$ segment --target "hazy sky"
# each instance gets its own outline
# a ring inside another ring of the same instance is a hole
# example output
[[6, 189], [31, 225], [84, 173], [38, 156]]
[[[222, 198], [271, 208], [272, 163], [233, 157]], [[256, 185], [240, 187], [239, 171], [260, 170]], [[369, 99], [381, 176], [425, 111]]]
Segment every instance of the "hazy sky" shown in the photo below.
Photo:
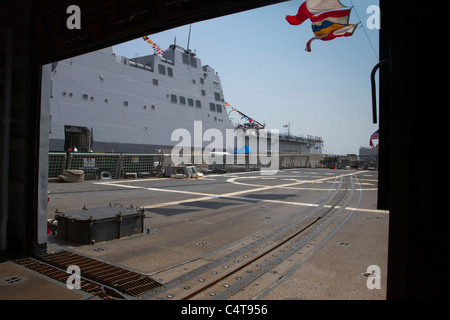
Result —
[[[231, 105], [258, 121], [267, 123], [265, 128], [285, 130], [282, 126], [290, 123], [291, 133], [296, 134], [320, 136], [324, 139], [324, 149], [329, 153], [337, 154], [358, 153], [361, 146], [369, 146], [370, 135], [378, 129], [378, 125], [372, 123], [370, 72], [378, 60], [378, 29], [367, 29], [367, 19], [372, 15], [366, 12], [370, 5], [379, 5], [379, 0], [352, 0], [354, 6], [349, 23], [359, 23], [358, 14], [365, 29], [358, 27], [353, 36], [329, 41], [313, 41], [311, 53], [305, 51], [306, 42], [313, 36], [309, 20], [298, 26], [290, 26], [285, 19], [285, 14], [296, 15], [299, 5], [305, 0], [296, 0], [193, 24], [189, 48], [196, 52], [203, 65], [210, 65], [218, 72], [221, 79], [225, 100]], [[177, 45], [187, 47], [189, 25], [148, 36], [164, 50], [176, 40]], [[115, 53], [129, 57], [142, 56], [153, 53], [153, 48], [140, 38], [114, 47]], [[237, 113], [233, 112], [229, 116], [236, 122], [241, 120]], [[351, 6], [351, 0], [341, 0], [344, 5]]]

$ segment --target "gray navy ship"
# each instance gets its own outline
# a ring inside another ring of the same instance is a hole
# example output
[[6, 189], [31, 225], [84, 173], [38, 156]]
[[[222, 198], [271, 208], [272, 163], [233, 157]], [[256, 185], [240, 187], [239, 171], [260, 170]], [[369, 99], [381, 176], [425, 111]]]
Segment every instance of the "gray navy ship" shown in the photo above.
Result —
[[[159, 149], [171, 149], [179, 142], [171, 140], [172, 132], [178, 128], [183, 128], [194, 134], [194, 122], [201, 121], [203, 132], [212, 128], [220, 130], [224, 136], [227, 129], [235, 129], [237, 125], [230, 120], [219, 75], [210, 65], [203, 66], [197, 54], [173, 44], [162, 55], [154, 54], [131, 59], [114, 53], [111, 47], [57, 62], [52, 65], [52, 96], [50, 104], [51, 127], [50, 134], [50, 151], [60, 151], [75, 147], [82, 152], [112, 152], [154, 153]], [[280, 135], [280, 152], [293, 152], [305, 154], [322, 154], [323, 141], [320, 137]], [[264, 129], [248, 123], [238, 126], [247, 130]]]

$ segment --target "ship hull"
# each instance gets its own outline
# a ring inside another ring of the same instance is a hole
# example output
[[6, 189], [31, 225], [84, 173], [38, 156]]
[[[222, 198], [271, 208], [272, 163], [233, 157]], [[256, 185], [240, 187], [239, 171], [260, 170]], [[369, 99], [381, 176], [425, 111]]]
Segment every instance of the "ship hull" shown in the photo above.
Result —
[[[175, 47], [173, 50], [167, 50], [164, 57], [154, 55], [131, 60], [114, 54], [110, 48], [58, 62], [52, 66], [52, 84], [50, 150], [58, 151], [76, 147], [81, 151], [92, 151], [104, 152], [113, 150], [120, 152], [153, 152], [157, 149], [166, 148], [176, 145], [178, 141], [171, 136], [175, 129], [185, 129], [194, 134], [194, 121], [201, 121], [203, 130], [214, 128], [223, 131], [235, 128], [226, 113], [220, 79], [212, 67], [201, 65], [200, 59]], [[188, 57], [188, 64], [183, 63], [183, 56]], [[138, 62], [145, 58], [146, 64]]]
[[[203, 66], [200, 59], [194, 54], [178, 46], [173, 45], [162, 55], [152, 55], [130, 59], [113, 53], [112, 48], [107, 48], [52, 64], [51, 81], [51, 100], [50, 104], [51, 126], [49, 137], [50, 151], [74, 150], [90, 152], [156, 153], [161, 151], [166, 153], [175, 146], [193, 146], [204, 148], [210, 145], [211, 139], [207, 132], [221, 135], [222, 141], [217, 146], [227, 152], [233, 152], [230, 142], [226, 140], [227, 132], [236, 128], [228, 116], [220, 78], [213, 68], [208, 65]], [[280, 138], [279, 153], [321, 154], [322, 139], [313, 139], [309, 138]]]

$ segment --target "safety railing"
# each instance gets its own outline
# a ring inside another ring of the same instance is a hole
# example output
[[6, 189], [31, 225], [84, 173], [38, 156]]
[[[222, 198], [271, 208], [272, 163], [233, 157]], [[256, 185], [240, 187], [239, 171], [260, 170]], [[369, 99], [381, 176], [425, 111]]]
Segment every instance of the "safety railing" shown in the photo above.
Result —
[[49, 154], [48, 165], [48, 177], [51, 178], [56, 177], [61, 174], [66, 169], [67, 154], [63, 152], [59, 152], [61, 153], [51, 153]]
[[284, 154], [279, 156], [279, 164], [280, 168], [303, 168], [311, 166], [310, 159], [310, 155], [308, 154]]
[[62, 174], [64, 170], [84, 170], [85, 179], [98, 179], [102, 172], [108, 172], [113, 179], [117, 179], [125, 177], [127, 173], [136, 173], [138, 176], [141, 172], [147, 175], [153, 175], [159, 171], [159, 165], [163, 160], [163, 155], [159, 154], [132, 154], [110, 153], [100, 153], [60, 152], [49, 152], [49, 165], [48, 170], [50, 179]]
[[[170, 155], [158, 154], [132, 154], [110, 153], [51, 152], [49, 155], [49, 178], [57, 177], [65, 170], [83, 170], [85, 180], [99, 179], [103, 173], [108, 172], [113, 179], [126, 178], [128, 174], [138, 177], [158, 175], [166, 165], [170, 165]], [[310, 155], [302, 154], [283, 154], [279, 156], [279, 168], [289, 168], [308, 167], [312, 165]], [[197, 165], [201, 169], [223, 169], [229, 171], [238, 171], [252, 169], [258, 169], [264, 166], [259, 161], [255, 162], [246, 155], [245, 160], [242, 164], [225, 164], [219, 165], [215, 163], [208, 165], [207, 164]], [[191, 160], [190, 163], [195, 163]]]
[[157, 155], [151, 154], [123, 154], [120, 159], [120, 169], [118, 173], [119, 174], [118, 178], [122, 178], [126, 176], [127, 173], [133, 173], [145, 175], [155, 173], [157, 167], [161, 161], [162, 155], [158, 154]]
[[121, 154], [117, 154], [87, 153], [80, 153], [70, 153], [69, 155], [67, 167], [68, 170], [83, 170], [85, 175], [85, 179], [98, 179], [101, 172], [109, 172], [112, 178], [117, 178], [118, 171], [119, 167]]

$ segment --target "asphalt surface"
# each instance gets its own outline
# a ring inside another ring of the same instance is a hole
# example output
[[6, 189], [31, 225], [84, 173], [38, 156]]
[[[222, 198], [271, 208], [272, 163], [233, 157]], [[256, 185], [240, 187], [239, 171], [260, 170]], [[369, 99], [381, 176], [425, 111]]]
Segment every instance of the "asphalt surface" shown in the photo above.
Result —
[[145, 208], [144, 233], [121, 239], [89, 245], [79, 245], [65, 242], [53, 236], [48, 237], [48, 251], [68, 250], [149, 275], [164, 286], [144, 294], [139, 298], [152, 300], [193, 299], [385, 299], [387, 259], [388, 212], [376, 209], [377, 171], [310, 169], [279, 170], [275, 176], [265, 176], [257, 172], [210, 175], [197, 179], [135, 179], [92, 181], [81, 183], [49, 183], [48, 218], [53, 218], [56, 210], [68, 214], [85, 206], [95, 218], [95, 208], [106, 206], [110, 203]]

